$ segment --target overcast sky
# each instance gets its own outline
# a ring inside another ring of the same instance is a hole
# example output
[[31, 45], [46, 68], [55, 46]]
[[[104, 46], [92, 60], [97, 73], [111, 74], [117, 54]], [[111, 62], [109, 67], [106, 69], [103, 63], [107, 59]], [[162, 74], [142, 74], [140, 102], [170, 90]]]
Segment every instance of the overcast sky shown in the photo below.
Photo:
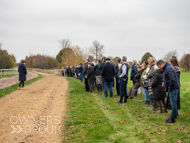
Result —
[[127, 56], [129, 61], [135, 59], [137, 60], [141, 58], [145, 52], [149, 52], [158, 59], [162, 57], [167, 52], [173, 50], [177, 50], [179, 59], [185, 53], [190, 52], [190, 0], [66, 0], [0, 0], [0, 42], [4, 44], [2, 48], [15, 55], [17, 62], [25, 58], [26, 55], [35, 54], [44, 54], [54, 56], [60, 51], [58, 40], [69, 38], [73, 45], [78, 45], [82, 48], [87, 48], [91, 46], [93, 41], [96, 40], [100, 41], [105, 47], [105, 56]]

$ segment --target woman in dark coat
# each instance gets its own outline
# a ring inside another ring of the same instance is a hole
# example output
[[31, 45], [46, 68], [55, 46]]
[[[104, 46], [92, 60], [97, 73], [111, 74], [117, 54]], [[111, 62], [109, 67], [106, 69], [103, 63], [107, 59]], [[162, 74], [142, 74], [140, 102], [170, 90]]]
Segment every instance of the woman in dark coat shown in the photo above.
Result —
[[20, 89], [21, 83], [22, 85], [22, 89], [24, 89], [24, 81], [26, 81], [26, 73], [27, 75], [26, 65], [25, 67], [26, 63], [25, 61], [22, 61], [22, 64], [20, 64], [18, 69], [19, 75], [19, 81], [20, 81], [18, 89]]
[[92, 63], [88, 63], [87, 75], [87, 79], [89, 86], [91, 94], [92, 92], [92, 91], [94, 88], [94, 80], [95, 82], [94, 70], [92, 66]]
[[[154, 68], [155, 74], [154, 72], [152, 86], [153, 91], [152, 98], [153, 100], [157, 100], [160, 108], [160, 113], [164, 113], [165, 111], [167, 114], [166, 101], [165, 103], [166, 92], [164, 86], [162, 86], [162, 81], [163, 77], [162, 73], [163, 73], [155, 64]], [[164, 106], [164, 110], [163, 112], [162, 104], [162, 102]]]
[[[177, 57], [173, 57], [172, 59], [171, 57], [169, 64], [171, 64], [174, 68], [178, 78], [180, 84], [180, 70], [178, 62], [176, 58]], [[180, 109], [180, 90], [179, 90], [177, 98], [177, 109]], [[171, 109], [171, 107], [170, 98], [168, 94], [167, 101], [166, 105], [167, 109]]]
[[137, 66], [137, 69], [138, 73], [134, 75], [134, 78], [135, 82], [133, 86], [130, 90], [128, 94], [128, 95], [132, 100], [136, 95], [137, 97], [137, 91], [140, 86], [140, 79], [143, 72], [143, 70], [141, 66], [139, 66], [141, 65]]

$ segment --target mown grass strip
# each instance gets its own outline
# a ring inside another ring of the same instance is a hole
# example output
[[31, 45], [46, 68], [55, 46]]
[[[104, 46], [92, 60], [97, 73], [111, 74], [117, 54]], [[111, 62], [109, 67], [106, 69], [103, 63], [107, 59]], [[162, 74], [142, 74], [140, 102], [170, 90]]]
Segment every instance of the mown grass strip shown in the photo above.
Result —
[[[69, 101], [68, 112], [68, 116], [66, 119], [65, 138], [63, 142], [105, 142], [109, 143], [112, 142], [116, 143], [137, 142], [175, 142], [179, 141], [184, 142], [190, 142], [190, 108], [189, 103], [190, 99], [189, 95], [190, 93], [189, 88], [190, 84], [189, 79], [190, 73], [181, 73], [181, 107], [182, 107], [179, 111], [180, 116], [175, 124], [166, 124], [165, 119], [170, 116], [171, 112], [163, 114], [155, 113], [148, 110], [152, 107], [148, 107], [141, 102], [144, 99], [139, 95], [132, 100], [128, 100], [127, 104], [117, 105], [119, 97], [111, 98], [106, 98], [100, 93], [95, 90], [92, 94], [85, 92], [84, 88], [84, 84], [77, 80], [73, 78], [67, 78], [70, 84], [71, 93], [68, 97]], [[98, 123], [98, 128], [93, 128], [94, 132], [95, 133], [93, 137], [89, 135], [88, 130], [92, 129], [90, 126], [91, 120], [97, 121], [101, 118], [106, 120]], [[97, 136], [101, 129], [104, 134], [103, 138], [99, 139]], [[132, 84], [132, 82], [128, 82], [128, 92]], [[78, 125], [72, 125], [77, 121]], [[100, 117], [95, 114], [99, 112]], [[114, 87], [114, 94], [116, 94], [116, 91]], [[82, 123], [79, 119], [82, 118]], [[108, 131], [105, 133], [105, 128]], [[111, 128], [106, 128], [108, 126]], [[85, 137], [88, 136], [88, 138]]]
[[[3, 88], [5, 89], [0, 89], [0, 97], [6, 96], [5, 95], [10, 93], [16, 90], [18, 90], [18, 84], [19, 83], [15, 84], [9, 87]], [[25, 83], [25, 86], [30, 84], [44, 77], [40, 74], [38, 74], [38, 77], [31, 79], [27, 81], [25, 81], [24, 85]]]

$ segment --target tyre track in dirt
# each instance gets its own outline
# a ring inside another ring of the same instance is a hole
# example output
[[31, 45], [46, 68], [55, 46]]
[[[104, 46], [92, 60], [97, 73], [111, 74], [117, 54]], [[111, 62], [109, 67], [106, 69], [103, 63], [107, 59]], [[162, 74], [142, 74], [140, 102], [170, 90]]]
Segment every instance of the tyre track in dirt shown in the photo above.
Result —
[[[62, 142], [63, 135], [63, 119], [66, 114], [66, 96], [68, 92], [68, 84], [65, 78], [50, 74], [40, 73], [44, 77], [31, 85], [25, 87], [25, 90], [18, 90], [7, 95], [0, 99], [0, 106], [1, 104], [0, 113], [1, 114], [0, 121], [0, 142], [15, 143], [28, 143], [32, 142], [37, 143], [58, 143]], [[23, 115], [25, 118], [24, 120]]]

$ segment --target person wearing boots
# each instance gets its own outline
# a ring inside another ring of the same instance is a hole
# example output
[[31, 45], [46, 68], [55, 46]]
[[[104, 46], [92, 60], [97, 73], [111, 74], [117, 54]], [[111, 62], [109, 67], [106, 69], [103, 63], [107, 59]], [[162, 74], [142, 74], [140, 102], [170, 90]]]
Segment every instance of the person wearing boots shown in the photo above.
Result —
[[121, 60], [119, 57], [117, 60], [117, 64], [118, 63], [115, 69], [116, 77], [116, 87], [117, 95], [114, 96], [120, 96], [120, 88], [118, 80], [118, 76], [117, 75], [119, 71], [120, 67], [119, 69], [119, 65], [122, 65], [120, 64]]
[[158, 62], [157, 60], [157, 66], [161, 69], [163, 69], [163, 75], [164, 83], [161, 85], [165, 86], [166, 90], [167, 92], [168, 90], [168, 94], [170, 97], [170, 101], [172, 108], [172, 113], [170, 118], [166, 119], [165, 123], [175, 123], [175, 121], [177, 117], [178, 113], [177, 104], [177, 97], [179, 90], [180, 86], [178, 78], [176, 73], [174, 69], [169, 63], [165, 63], [163, 60], [159, 60]]
[[96, 80], [97, 88], [98, 88], [98, 92], [102, 91], [102, 85], [101, 74], [101, 70], [100, 72], [99, 68], [101, 64], [101, 59], [100, 61], [99, 59], [98, 64], [97, 63], [94, 69], [95, 76]]
[[147, 74], [148, 83], [148, 87], [149, 97], [150, 95], [152, 100], [153, 106], [154, 107], [150, 110], [152, 111], [156, 111], [158, 108], [158, 104], [157, 100], [153, 100], [152, 98], [153, 92], [152, 87], [152, 83], [154, 72], [155, 59], [153, 57], [149, 57], [148, 61], [149, 67], [150, 68]]
[[[152, 98], [153, 100], [157, 100], [158, 102], [158, 104], [160, 108], [160, 113], [165, 113], [163, 112], [167, 113], [166, 103], [165, 101], [166, 93], [165, 89], [162, 85], [163, 75], [162, 76], [163, 71], [158, 68], [156, 64], [154, 67], [155, 74], [154, 72], [152, 85], [153, 91]], [[164, 105], [164, 111], [162, 106], [162, 105]]]

